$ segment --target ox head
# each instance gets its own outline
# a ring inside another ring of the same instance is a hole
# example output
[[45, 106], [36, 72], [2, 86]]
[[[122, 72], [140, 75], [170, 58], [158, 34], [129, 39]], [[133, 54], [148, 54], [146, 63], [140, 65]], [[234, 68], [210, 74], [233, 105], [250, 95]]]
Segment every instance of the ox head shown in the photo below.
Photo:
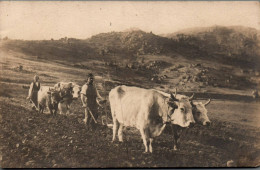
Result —
[[77, 85], [73, 85], [75, 86], [72, 88], [72, 93], [73, 99], [75, 99], [79, 98], [81, 89], [81, 87]]
[[171, 94], [171, 97], [168, 103], [173, 109], [173, 105], [174, 107], [175, 108], [173, 114], [171, 114], [171, 123], [174, 124], [178, 125], [182, 127], [189, 127], [190, 125], [195, 123], [192, 112], [192, 109], [191, 100], [193, 96], [189, 98], [190, 97], [178, 99], [176, 98], [177, 94], [177, 90], [175, 90], [175, 94]]
[[55, 89], [51, 88], [50, 87], [48, 92], [47, 92], [50, 96], [50, 100], [52, 101], [50, 101], [52, 105], [57, 105], [60, 101], [61, 100], [60, 91], [56, 91]]
[[60, 89], [61, 93], [61, 95], [65, 97], [65, 96], [71, 98], [75, 99], [79, 98], [81, 89], [81, 87], [75, 83], [71, 82], [67, 83], [68, 82], [60, 82], [56, 84], [55, 84], [54, 88], [57, 90]]
[[205, 126], [205, 125], [208, 126], [210, 125], [210, 121], [207, 115], [208, 111], [207, 111], [206, 107], [210, 102], [211, 100], [209, 99], [206, 103], [198, 102], [194, 102], [190, 103], [192, 104], [192, 111], [195, 122], [201, 124]]

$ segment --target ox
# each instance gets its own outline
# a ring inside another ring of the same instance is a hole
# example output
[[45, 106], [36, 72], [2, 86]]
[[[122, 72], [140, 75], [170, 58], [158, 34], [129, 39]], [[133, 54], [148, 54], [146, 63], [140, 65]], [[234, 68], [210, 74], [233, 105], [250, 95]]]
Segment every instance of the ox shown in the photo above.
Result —
[[152, 89], [143, 89], [143, 88], [124, 86], [118, 86], [111, 90], [109, 94], [110, 105], [111, 107], [111, 112], [113, 120], [113, 142], [117, 132], [118, 134], [119, 141], [123, 141], [122, 130], [123, 126], [136, 127], [140, 131], [143, 141], [145, 148], [145, 152], [148, 152], [148, 144], [149, 146], [149, 151], [152, 152], [152, 144], [153, 138], [160, 135], [165, 128], [166, 123], [176, 124], [182, 127], [188, 127], [190, 124], [195, 122], [192, 113], [192, 107], [189, 100], [183, 99], [177, 100], [174, 95], [168, 97], [157, 91]]
[[[206, 102], [205, 103], [199, 102], [195, 102], [191, 101], [193, 99], [194, 95], [194, 94], [190, 97], [183, 95], [177, 94], [176, 95], [177, 91], [175, 91], [176, 97], [177, 100], [181, 100], [185, 99], [190, 100], [191, 102], [192, 108], [192, 112], [195, 122], [200, 124], [209, 126], [210, 125], [210, 121], [207, 115], [208, 112], [205, 106], [207, 106], [210, 102], [211, 101], [210, 99]], [[164, 96], [171, 97], [172, 94], [171, 94], [156, 90], [158, 92], [164, 95]]]
[[61, 91], [61, 95], [62, 99], [59, 103], [58, 106], [58, 108], [60, 112], [60, 114], [66, 114], [66, 115], [70, 114], [70, 108], [73, 101], [74, 100], [78, 98], [79, 98], [80, 94], [81, 87], [75, 83], [73, 82], [60, 82], [56, 84], [55, 83], [54, 87], [57, 91], [59, 89]]
[[47, 107], [52, 115], [56, 115], [58, 107], [58, 102], [59, 102], [61, 98], [60, 99], [60, 94], [59, 92], [54, 90], [55, 89], [48, 86], [42, 86], [38, 92], [38, 103], [39, 113], [43, 113], [44, 109]]
[[[207, 111], [206, 107], [210, 102], [211, 100], [209, 99], [208, 101], [204, 103], [200, 102], [191, 102], [192, 108], [192, 113], [196, 124], [200, 124], [204, 126], [209, 126], [211, 123], [207, 115], [208, 111]], [[181, 132], [183, 129], [176, 125], [173, 126], [174, 144], [174, 150], [177, 150], [178, 148], [178, 140], [180, 137]], [[178, 98], [178, 94], [177, 97], [175, 98]]]
[[192, 112], [196, 123], [198, 123], [204, 125], [209, 126], [211, 122], [210, 121], [207, 115], [208, 111], [207, 111], [206, 107], [210, 102], [211, 100], [209, 99], [208, 101], [204, 103], [200, 102], [194, 102], [190, 103], [192, 104]]
[[[210, 121], [207, 115], [208, 111], [207, 111], [206, 107], [210, 102], [211, 100], [209, 99], [206, 103], [198, 102], [191, 101], [192, 109], [192, 113], [196, 124], [200, 124], [204, 126], [209, 126], [211, 122]], [[174, 150], [177, 150], [178, 142], [178, 140], [180, 136], [178, 133], [179, 132], [180, 134], [181, 129], [178, 125], [174, 125], [173, 127], [174, 143]], [[183, 95], [177, 94], [176, 97], [176, 99], [180, 100], [183, 99], [187, 99], [192, 100], [194, 95], [194, 94], [190, 97]], [[170, 98], [171, 94], [156, 90], [160, 93]], [[177, 92], [178, 91], [174, 92], [177, 93]]]

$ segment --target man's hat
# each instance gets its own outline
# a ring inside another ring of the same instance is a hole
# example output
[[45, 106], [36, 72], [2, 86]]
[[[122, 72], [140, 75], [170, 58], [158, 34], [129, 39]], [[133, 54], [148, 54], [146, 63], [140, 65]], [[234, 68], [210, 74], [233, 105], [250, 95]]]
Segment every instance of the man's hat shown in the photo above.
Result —
[[37, 75], [35, 75], [34, 78], [34, 80], [39, 80], [39, 76]]
[[89, 73], [88, 76], [90, 78], [94, 78], [94, 75], [91, 73]]
[[94, 79], [94, 75], [91, 73], [87, 74], [86, 78], [87, 77], [85, 81], [88, 82], [88, 78]]

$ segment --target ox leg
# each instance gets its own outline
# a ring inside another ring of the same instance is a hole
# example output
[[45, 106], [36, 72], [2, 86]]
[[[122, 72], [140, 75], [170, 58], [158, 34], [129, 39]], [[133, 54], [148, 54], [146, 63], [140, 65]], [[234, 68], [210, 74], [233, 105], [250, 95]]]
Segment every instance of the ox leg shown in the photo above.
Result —
[[174, 138], [174, 143], [173, 150], [178, 150], [178, 141], [179, 137], [178, 132], [179, 131], [177, 127], [172, 127]]
[[49, 107], [50, 114], [53, 115], [54, 114], [52, 108], [53, 107]]
[[123, 125], [121, 124], [119, 124], [118, 135], [119, 141], [122, 142], [123, 142], [123, 131], [122, 133], [123, 129]]
[[58, 106], [59, 114], [61, 114], [61, 103], [59, 103]]
[[153, 150], [152, 147], [153, 138], [149, 138], [150, 142], [149, 146], [149, 150], [152, 154]]
[[70, 113], [70, 106], [66, 104], [66, 115], [69, 115]]
[[43, 106], [39, 104], [38, 106], [39, 110], [38, 113], [41, 114], [43, 113]]
[[39, 110], [38, 111], [39, 115], [41, 112], [41, 107], [42, 106], [38, 105]]
[[144, 128], [143, 130], [142, 128], [140, 131], [143, 141], [143, 143], [145, 147], [145, 153], [149, 152], [148, 151], [148, 147], [147, 145], [148, 143], [147, 138], [145, 132]]
[[61, 105], [63, 104], [59, 103], [58, 106], [59, 114], [63, 115], [62, 114], [62, 106]]
[[64, 104], [63, 103], [59, 103], [58, 105], [58, 109], [59, 109], [61, 115], [65, 114], [64, 111]]
[[57, 110], [55, 110], [54, 113], [55, 117], [57, 114]]
[[58, 105], [57, 103], [54, 107], [54, 115], [56, 116], [57, 115]]
[[119, 123], [114, 117], [113, 122], [113, 135], [112, 142], [115, 141], [117, 130], [118, 132]]

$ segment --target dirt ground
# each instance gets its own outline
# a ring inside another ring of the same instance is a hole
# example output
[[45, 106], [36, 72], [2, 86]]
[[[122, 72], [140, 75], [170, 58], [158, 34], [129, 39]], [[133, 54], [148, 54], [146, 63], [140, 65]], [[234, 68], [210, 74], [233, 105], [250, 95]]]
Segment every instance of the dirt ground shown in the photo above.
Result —
[[[124, 133], [125, 143], [116, 142], [112, 144], [112, 129], [106, 126], [101, 125], [101, 119], [98, 120], [99, 124], [95, 130], [91, 130], [86, 127], [82, 120], [84, 116], [81, 106], [80, 100], [74, 101], [72, 108], [74, 114], [68, 116], [62, 115], [52, 116], [47, 113], [43, 114], [39, 114], [31, 110], [29, 103], [26, 99], [29, 85], [36, 69], [44, 85], [53, 85], [57, 82], [63, 80], [69, 80], [74, 81], [82, 85], [83, 81], [82, 78], [85, 74], [84, 70], [53, 63], [30, 60], [23, 56], [10, 52], [7, 57], [7, 54], [1, 53], [0, 110], [0, 166], [3, 168], [82, 168], [101, 167], [105, 168], [114, 167], [227, 167], [227, 161], [234, 160], [233, 166], [246, 167], [255, 167], [260, 165], [260, 128], [259, 101], [248, 100], [247, 96], [229, 94], [234, 97], [227, 98], [223, 95], [216, 96], [211, 95], [212, 101], [207, 108], [209, 112], [208, 115], [212, 123], [210, 127], [204, 127], [196, 124], [195, 127], [182, 130], [182, 134], [179, 142], [180, 146], [179, 150], [173, 152], [173, 137], [170, 127], [166, 128], [162, 135], [155, 139], [153, 146], [154, 150], [152, 154], [143, 153], [144, 149], [140, 134], [137, 130], [130, 128], [125, 128]], [[101, 94], [106, 97], [110, 87], [101, 90]], [[19, 70], [16, 66], [23, 65], [23, 69]], [[98, 84], [103, 82], [97, 79]]]

